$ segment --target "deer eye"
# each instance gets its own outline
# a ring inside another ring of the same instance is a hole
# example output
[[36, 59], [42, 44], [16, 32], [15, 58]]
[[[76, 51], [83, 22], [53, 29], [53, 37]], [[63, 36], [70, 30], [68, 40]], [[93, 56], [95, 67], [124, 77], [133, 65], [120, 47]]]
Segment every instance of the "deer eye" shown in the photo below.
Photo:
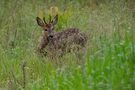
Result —
[[47, 31], [47, 29], [44, 30]]

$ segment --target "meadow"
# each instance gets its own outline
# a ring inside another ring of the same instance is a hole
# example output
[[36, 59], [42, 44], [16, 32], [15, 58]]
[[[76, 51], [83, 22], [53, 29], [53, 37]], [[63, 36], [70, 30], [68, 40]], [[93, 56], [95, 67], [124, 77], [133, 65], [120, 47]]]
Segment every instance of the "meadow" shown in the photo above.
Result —
[[[0, 0], [0, 90], [63, 90], [124, 90], [135, 90], [135, 27], [135, 0]], [[67, 28], [71, 27], [75, 27], [80, 29], [80, 31], [86, 33], [88, 36], [87, 49], [82, 61], [84, 63], [77, 63], [77, 57], [72, 53], [68, 53], [58, 59], [58, 63], [54, 60], [50, 60], [50, 57], [43, 57], [39, 56], [36, 52], [36, 48], [38, 43], [38, 40], [41, 35], [42, 29], [37, 25], [36, 18], [38, 16], [45, 16], [48, 21], [48, 17], [49, 13], [55, 13], [49, 9], [54, 6], [58, 8], [58, 14], [59, 16], [58, 23], [55, 27], [55, 32], [58, 32]]]

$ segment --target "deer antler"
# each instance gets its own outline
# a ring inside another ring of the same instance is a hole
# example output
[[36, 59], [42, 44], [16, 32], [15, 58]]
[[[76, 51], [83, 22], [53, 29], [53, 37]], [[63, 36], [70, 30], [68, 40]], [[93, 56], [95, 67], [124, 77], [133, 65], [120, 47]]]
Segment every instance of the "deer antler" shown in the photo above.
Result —
[[51, 15], [49, 15], [49, 23], [51, 23]]
[[48, 23], [45, 21], [45, 17], [43, 17], [43, 20], [46, 25]]

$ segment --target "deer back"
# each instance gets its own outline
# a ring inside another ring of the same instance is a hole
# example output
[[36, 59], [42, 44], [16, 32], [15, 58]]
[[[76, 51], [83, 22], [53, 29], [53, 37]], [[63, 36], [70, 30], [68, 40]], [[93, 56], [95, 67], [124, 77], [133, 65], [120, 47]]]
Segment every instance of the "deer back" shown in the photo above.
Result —
[[79, 30], [75, 28], [69, 28], [69, 29], [56, 33], [55, 33], [53, 38], [49, 40], [49, 44], [47, 45], [49, 45], [49, 49], [52, 50], [53, 50], [53, 52], [59, 49], [61, 49], [59, 50], [64, 52], [67, 51], [71, 51], [70, 48], [71, 50], [73, 46], [77, 47], [77, 46], [81, 47], [85, 47], [86, 41], [87, 43], [87, 38], [85, 34], [79, 32]]

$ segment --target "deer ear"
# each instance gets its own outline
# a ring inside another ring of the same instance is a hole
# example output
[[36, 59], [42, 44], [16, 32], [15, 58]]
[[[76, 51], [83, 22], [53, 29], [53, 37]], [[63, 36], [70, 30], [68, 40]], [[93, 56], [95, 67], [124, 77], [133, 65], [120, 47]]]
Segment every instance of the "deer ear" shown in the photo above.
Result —
[[38, 17], [36, 17], [37, 24], [42, 27], [44, 26], [44, 22]]
[[52, 23], [54, 25], [56, 25], [58, 21], [58, 15], [57, 15], [53, 18]]

